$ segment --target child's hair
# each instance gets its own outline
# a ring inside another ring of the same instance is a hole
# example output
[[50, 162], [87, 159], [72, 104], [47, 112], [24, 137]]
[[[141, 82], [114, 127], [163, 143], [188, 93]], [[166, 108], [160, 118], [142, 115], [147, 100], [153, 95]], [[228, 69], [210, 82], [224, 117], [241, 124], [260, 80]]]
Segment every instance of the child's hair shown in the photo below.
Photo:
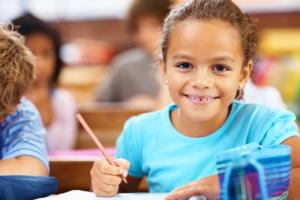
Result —
[[166, 19], [163, 29], [163, 33], [161, 49], [161, 55], [163, 60], [165, 61], [168, 48], [168, 44], [170, 32], [171, 28], [177, 23], [183, 21], [187, 19], [197, 19], [205, 21], [217, 19], [217, 20], [221, 20], [229, 23], [238, 30], [241, 38], [241, 47], [243, 54], [243, 66], [247, 65], [248, 62], [254, 57], [257, 40], [256, 29], [255, 25], [251, 18], [240, 10], [231, 0], [189, 0], [184, 3], [180, 4], [171, 11], [169, 15]]
[[46, 36], [51, 40], [54, 47], [55, 59], [55, 67], [52, 78], [51, 82], [51, 86], [54, 87], [57, 83], [63, 64], [60, 55], [61, 39], [59, 35], [56, 30], [51, 27], [51, 26], [29, 13], [25, 13], [25, 14], [13, 20], [12, 24], [13, 23], [19, 33], [26, 37], [39, 33], [42, 34]]
[[145, 16], [151, 16], [157, 18], [160, 22], [162, 24], [165, 18], [168, 14], [171, 8], [172, 3], [171, 0], [134, 0], [129, 9], [127, 16], [127, 26], [130, 33], [135, 32], [137, 29], [137, 22], [140, 17]]
[[34, 58], [32, 54], [29, 49], [25, 47], [24, 43], [24, 39], [21, 35], [16, 32], [12, 31], [8, 26], [0, 26], [0, 89], [1, 93], [0, 102], [0, 122], [5, 118], [11, 113], [15, 110], [16, 106], [26, 91], [30, 86], [34, 76]]

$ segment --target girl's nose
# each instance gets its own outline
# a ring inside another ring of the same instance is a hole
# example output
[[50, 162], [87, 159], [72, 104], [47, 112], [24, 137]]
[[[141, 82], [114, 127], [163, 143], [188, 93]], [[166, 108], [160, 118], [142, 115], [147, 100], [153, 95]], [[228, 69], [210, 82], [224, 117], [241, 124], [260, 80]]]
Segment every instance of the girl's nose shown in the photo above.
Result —
[[197, 70], [194, 75], [191, 82], [192, 83], [192, 87], [200, 89], [203, 89], [212, 87], [213, 83], [213, 79], [211, 75], [208, 70], [204, 69], [200, 69], [202, 70]]

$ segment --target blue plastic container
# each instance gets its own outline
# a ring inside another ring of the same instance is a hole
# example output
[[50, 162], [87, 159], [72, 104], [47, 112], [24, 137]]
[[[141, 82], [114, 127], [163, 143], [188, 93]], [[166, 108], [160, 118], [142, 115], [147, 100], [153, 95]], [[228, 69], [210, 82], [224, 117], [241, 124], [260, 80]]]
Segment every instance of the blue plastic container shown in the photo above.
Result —
[[290, 146], [282, 145], [263, 147], [253, 143], [247, 145], [229, 150], [221, 153], [217, 157], [217, 164], [221, 189], [221, 199], [225, 200], [250, 199], [264, 200], [271, 199], [287, 199], [288, 189], [290, 180], [291, 160], [290, 155], [291, 151], [289, 147]]

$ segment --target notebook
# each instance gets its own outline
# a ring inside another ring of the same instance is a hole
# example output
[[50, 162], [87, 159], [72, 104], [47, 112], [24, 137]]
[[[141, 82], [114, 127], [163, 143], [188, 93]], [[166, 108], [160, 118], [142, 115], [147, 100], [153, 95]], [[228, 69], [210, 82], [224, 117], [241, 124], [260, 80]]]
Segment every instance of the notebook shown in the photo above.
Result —
[[[106, 199], [115, 200], [162, 200], [169, 194], [167, 193], [120, 193], [113, 197], [96, 197], [94, 193], [92, 192], [77, 190], [73, 190], [68, 192], [43, 198], [35, 199], [38, 200], [67, 200], [74, 199], [95, 200], [108, 200]], [[191, 200], [204, 200], [207, 198], [200, 196], [198, 197], [193, 197], [189, 199]]]

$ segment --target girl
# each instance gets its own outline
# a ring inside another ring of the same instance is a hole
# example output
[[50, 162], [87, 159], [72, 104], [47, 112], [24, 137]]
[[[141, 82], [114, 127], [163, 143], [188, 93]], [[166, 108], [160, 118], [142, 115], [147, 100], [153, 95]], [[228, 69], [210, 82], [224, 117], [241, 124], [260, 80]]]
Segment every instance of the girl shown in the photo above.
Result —
[[[299, 156], [300, 152], [300, 141], [294, 115], [288, 111], [273, 110], [257, 105], [247, 104], [237, 101], [242, 95], [244, 86], [250, 75], [253, 67], [253, 58], [256, 45], [256, 36], [255, 27], [250, 18], [246, 15], [230, 0], [195, 0], [185, 2], [172, 10], [165, 22], [163, 31], [162, 46], [161, 71], [175, 105], [171, 105], [160, 111], [144, 114], [130, 119], [126, 124], [123, 132], [117, 142], [117, 156], [122, 160], [115, 160], [119, 167], [110, 166], [105, 160], [96, 160], [91, 171], [93, 189], [97, 196], [113, 196], [119, 191], [135, 191], [143, 176], [146, 176], [150, 192], [169, 192], [181, 186], [171, 194], [166, 199], [184, 199], [194, 195], [204, 195], [209, 199], [217, 199], [219, 194], [219, 185], [217, 173], [215, 155], [220, 152], [253, 142], [263, 145], [286, 144], [292, 148], [292, 173], [289, 198], [297, 197], [296, 190], [300, 183], [300, 160]], [[120, 175], [127, 176], [128, 184], [119, 185], [121, 181]]]
[[17, 26], [20, 33], [26, 37], [25, 43], [36, 57], [36, 77], [32, 87], [26, 95], [36, 106], [38, 109], [42, 118], [44, 126], [46, 127], [46, 138], [48, 149], [49, 151], [58, 150], [65, 150], [73, 148], [76, 140], [77, 126], [75, 117], [76, 109], [75, 102], [70, 93], [65, 90], [57, 88], [57, 81], [63, 65], [59, 55], [60, 43], [60, 39], [58, 33], [47, 24], [34, 16], [30, 14], [26, 14], [14, 20], [13, 23]]

